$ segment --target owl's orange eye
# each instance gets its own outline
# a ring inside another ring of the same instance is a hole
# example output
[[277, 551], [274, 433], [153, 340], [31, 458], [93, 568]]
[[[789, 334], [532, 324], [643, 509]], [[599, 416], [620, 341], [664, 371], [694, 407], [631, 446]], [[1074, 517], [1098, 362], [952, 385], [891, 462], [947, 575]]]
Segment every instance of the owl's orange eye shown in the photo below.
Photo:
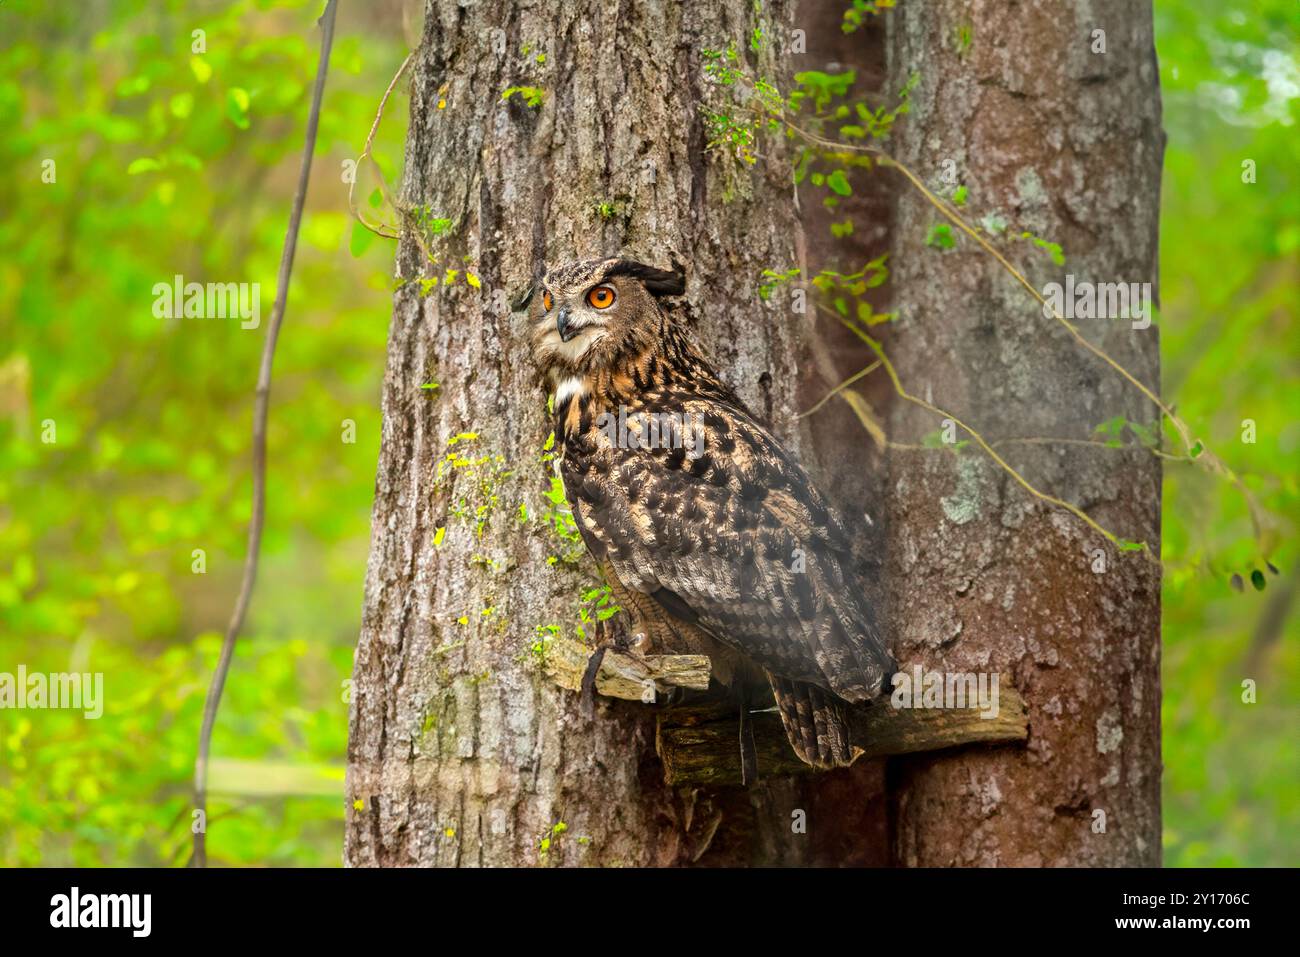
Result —
[[597, 309], [605, 309], [610, 307], [614, 302], [616, 297], [613, 287], [606, 285], [601, 285], [590, 290], [587, 294], [587, 300], [588, 304]]
[[542, 302], [545, 310], [549, 312], [552, 307], [552, 298], [550, 292], [544, 292]]

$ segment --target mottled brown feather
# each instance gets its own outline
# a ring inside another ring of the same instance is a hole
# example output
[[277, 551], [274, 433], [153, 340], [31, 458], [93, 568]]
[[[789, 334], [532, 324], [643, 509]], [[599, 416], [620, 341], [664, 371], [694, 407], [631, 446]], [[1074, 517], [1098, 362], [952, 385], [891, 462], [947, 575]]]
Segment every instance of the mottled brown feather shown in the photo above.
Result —
[[[555, 305], [550, 313], [532, 301], [533, 343], [544, 382], [556, 390], [555, 423], [562, 481], [583, 540], [623, 591], [648, 598], [671, 622], [691, 626], [767, 672], [794, 749], [804, 761], [822, 768], [852, 761], [844, 704], [876, 697], [893, 667], [854, 563], [848, 532], [802, 468], [721, 380], [689, 338], [674, 309], [652, 291], [638, 286], [638, 270], [620, 267], [621, 259], [564, 266], [542, 280]], [[622, 447], [608, 435], [611, 419], [621, 413], [627, 423], [641, 422], [643, 414], [677, 416], [685, 425], [676, 444], [660, 441], [653, 447]], [[584, 292], [603, 282], [617, 289], [616, 305], [606, 316], [581, 307]], [[562, 340], [552, 313], [565, 307], [579, 334]]]

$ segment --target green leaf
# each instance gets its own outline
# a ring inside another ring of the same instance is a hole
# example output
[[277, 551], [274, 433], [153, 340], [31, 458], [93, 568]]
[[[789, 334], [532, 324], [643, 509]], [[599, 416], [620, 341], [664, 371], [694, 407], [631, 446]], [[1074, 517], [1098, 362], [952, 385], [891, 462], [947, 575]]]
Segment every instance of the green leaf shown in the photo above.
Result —
[[827, 179], [826, 184], [832, 191], [841, 196], [851, 196], [852, 190], [848, 180], [843, 170], [834, 170]]
[[511, 86], [502, 92], [501, 101], [507, 101], [517, 95], [521, 97], [529, 108], [539, 108], [543, 103], [545, 92], [542, 88], [524, 86]]
[[141, 157], [131, 162], [127, 168], [127, 175], [138, 175], [142, 173], [161, 170], [163, 166], [158, 160], [148, 157]]
[[190, 116], [192, 112], [195, 99], [193, 94], [187, 91], [175, 94], [170, 100], [169, 107], [171, 112], [176, 118], [184, 119]]
[[227, 91], [227, 107], [226, 112], [227, 116], [235, 126], [241, 129], [248, 129], [250, 125], [248, 115], [251, 99], [247, 91], [239, 87], [233, 87]]
[[1118, 437], [1122, 435], [1124, 429], [1127, 424], [1126, 418], [1122, 415], [1117, 415], [1095, 427], [1094, 432], [1114, 437]]
[[1021, 238], [1027, 239], [1033, 242], [1034, 245], [1046, 251], [1054, 263], [1059, 266], [1065, 264], [1065, 258], [1062, 247], [1057, 243], [1038, 237], [1030, 232], [1026, 231], [1021, 233]]
[[943, 250], [955, 248], [955, 242], [950, 225], [946, 223], [932, 225], [925, 240], [926, 246]]

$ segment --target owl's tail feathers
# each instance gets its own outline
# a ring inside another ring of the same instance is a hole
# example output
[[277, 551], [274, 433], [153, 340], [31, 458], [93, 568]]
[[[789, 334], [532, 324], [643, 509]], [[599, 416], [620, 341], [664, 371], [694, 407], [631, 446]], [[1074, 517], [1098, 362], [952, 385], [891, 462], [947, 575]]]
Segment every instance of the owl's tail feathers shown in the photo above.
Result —
[[801, 760], [819, 770], [849, 766], [860, 752], [851, 745], [849, 713], [846, 705], [829, 692], [809, 683], [791, 680], [769, 674], [769, 681], [786, 731], [794, 751]]

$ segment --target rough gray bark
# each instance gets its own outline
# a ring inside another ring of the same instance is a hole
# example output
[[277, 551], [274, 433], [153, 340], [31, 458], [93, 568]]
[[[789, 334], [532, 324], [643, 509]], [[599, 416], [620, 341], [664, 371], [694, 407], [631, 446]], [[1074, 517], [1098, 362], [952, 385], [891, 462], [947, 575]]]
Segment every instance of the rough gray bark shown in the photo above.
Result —
[[[891, 768], [896, 860], [902, 865], [1151, 865], [1160, 863], [1159, 568], [1141, 555], [1119, 554], [1076, 518], [1031, 497], [973, 446], [961, 452], [895, 450], [890, 455], [888, 578], [895, 652], [901, 664], [945, 671], [1010, 671], [1030, 710], [1030, 744], [899, 759]], [[896, 89], [914, 71], [922, 77], [892, 150], [941, 192], [943, 163], [950, 159], [969, 190], [973, 217], [997, 210], [1013, 225], [1062, 244], [1067, 260], [1062, 268], [1028, 243], [1016, 243], [1011, 256], [1039, 288], [1070, 273], [1090, 281], [1156, 281], [1159, 178], [1163, 144], [1150, 4], [1119, 0], [976, 3], [935, 0], [901, 4], [892, 21], [890, 79]], [[893, 288], [901, 315], [888, 347], [906, 387], [966, 420], [991, 440], [1033, 437], [1089, 439], [1096, 425], [1118, 414], [1145, 424], [1157, 418], [1153, 405], [1077, 344], [995, 262], [964, 238], [944, 254], [922, 243], [937, 214], [917, 193], [898, 187]], [[1161, 467], [1150, 453], [1062, 444], [1001, 446], [1000, 451], [1036, 485], [1084, 507], [1100, 524], [1158, 550]], [[1159, 385], [1157, 333], [1111, 319], [1078, 321], [1083, 331], [1153, 389]], [[891, 438], [907, 444], [940, 427], [936, 416], [901, 401], [893, 408]], [[1105, 30], [1106, 53], [1090, 52], [1095, 29]], [[972, 28], [969, 49], [959, 50], [960, 26]], [[1105, 833], [1094, 831], [1097, 810], [1105, 814]], [[1098, 550], [1104, 552], [1105, 571], [1092, 570]]]
[[[562, 548], [543, 521], [550, 470], [540, 461], [548, 424], [543, 397], [532, 384], [521, 324], [502, 303], [531, 276], [537, 262], [625, 253], [665, 267], [673, 255], [686, 265], [699, 338], [744, 399], [797, 448], [791, 425], [806, 327], [755, 296], [759, 271], [795, 263], [797, 228], [792, 193], [780, 166], [726, 175], [703, 155], [701, 50], [744, 42], [759, 21], [769, 36], [787, 37], [791, 7], [738, 0], [699, 4], [540, 0], [528, 6], [429, 0], [422, 44], [412, 68], [412, 109], [403, 192], [406, 202], [455, 223], [436, 245], [440, 266], [427, 266], [409, 237], [400, 246], [399, 272], [410, 281], [396, 295], [384, 388], [384, 421], [362, 632], [356, 658], [350, 728], [346, 860], [350, 865], [446, 865], [782, 863], [870, 859], [864, 846], [882, 843], [883, 802], [865, 800], [855, 782], [880, 770], [856, 769], [812, 783], [772, 780], [750, 790], [669, 789], [654, 753], [653, 710], [643, 704], [601, 701], [592, 720], [579, 715], [577, 696], [552, 684], [529, 653], [539, 626], [573, 627], [578, 594], [594, 582], [591, 564], [547, 563]], [[421, 296], [417, 279], [468, 265], [482, 280], [480, 292], [459, 284]], [[545, 90], [540, 110], [500, 95], [511, 85]], [[780, 77], [789, 69], [772, 46], [762, 56], [761, 72]], [[449, 451], [481, 464], [437, 471]], [[815, 822], [808, 835], [791, 833], [795, 808]], [[478, 435], [448, 447], [461, 432]]]

